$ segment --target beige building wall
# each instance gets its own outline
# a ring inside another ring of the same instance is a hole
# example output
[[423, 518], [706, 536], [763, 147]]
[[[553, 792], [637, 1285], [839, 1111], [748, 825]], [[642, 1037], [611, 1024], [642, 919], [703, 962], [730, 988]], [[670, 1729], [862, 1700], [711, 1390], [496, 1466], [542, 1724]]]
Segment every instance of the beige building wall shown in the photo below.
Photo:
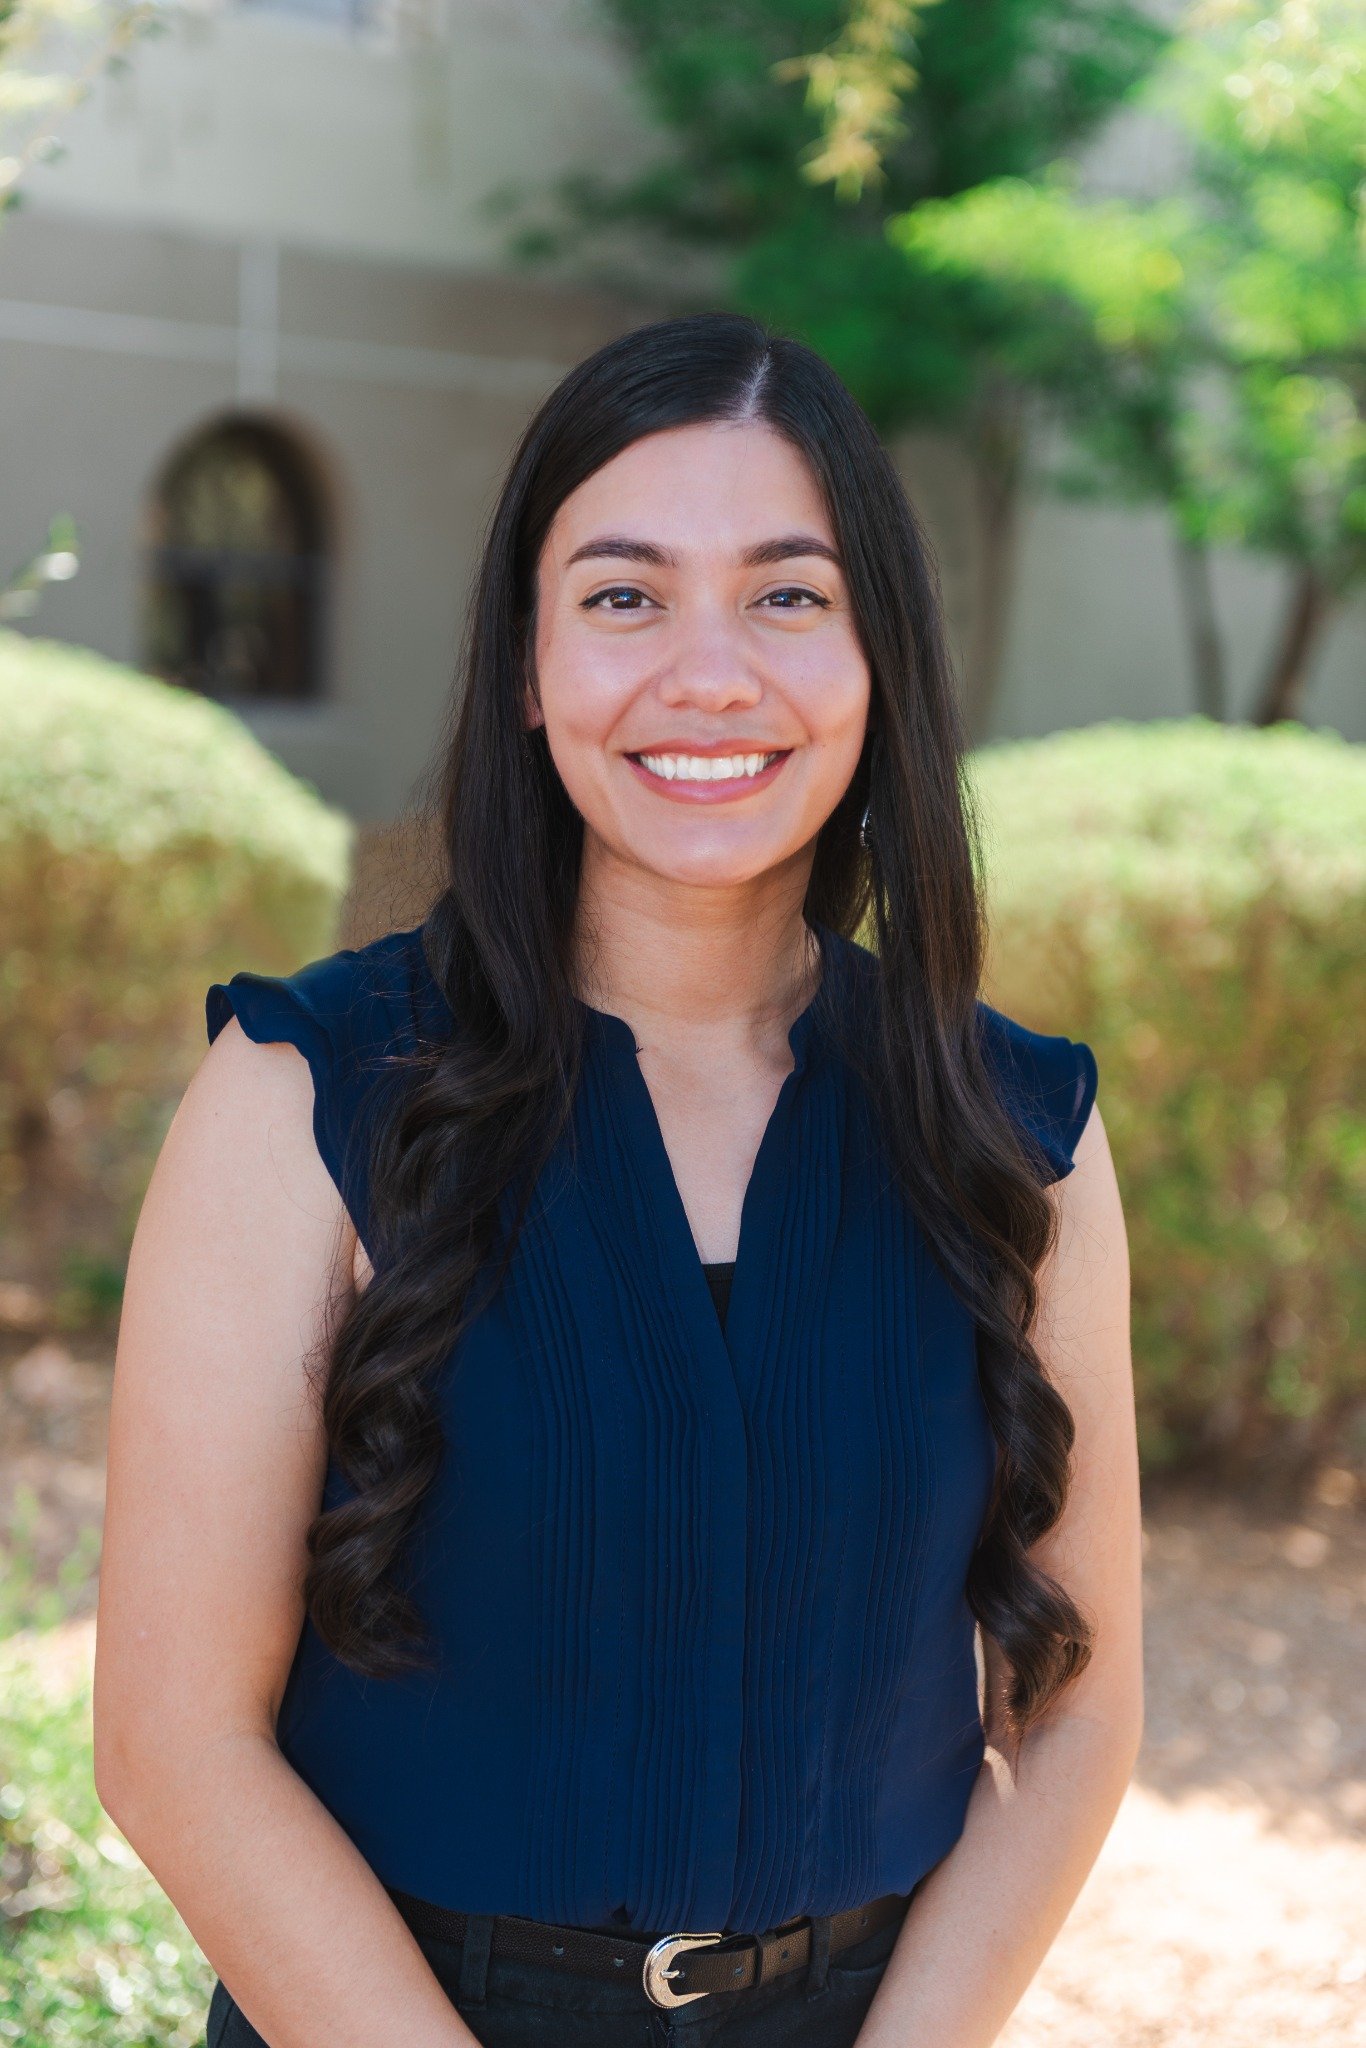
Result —
[[[34, 169], [24, 184], [33, 205], [116, 221], [142, 219], [219, 239], [260, 233], [288, 244], [474, 269], [502, 267], [500, 235], [484, 211], [485, 195], [510, 180], [535, 184], [586, 160], [622, 167], [647, 158], [655, 148], [612, 44], [598, 27], [591, 0], [272, 0], [184, 0], [169, 13], [169, 33], [137, 41], [128, 70], [99, 80], [92, 96], [62, 122], [63, 159]], [[378, 26], [346, 26], [373, 14]]]
[[[213, 243], [173, 231], [36, 215], [13, 219], [0, 236], [0, 378], [3, 382], [6, 489], [0, 496], [0, 558], [17, 564], [35, 551], [52, 510], [70, 511], [84, 540], [80, 572], [70, 583], [50, 586], [26, 630], [91, 646], [117, 659], [142, 664], [147, 509], [157, 474], [181, 439], [239, 403], [276, 420], [305, 445], [321, 474], [332, 540], [325, 697], [315, 704], [242, 706], [245, 721], [292, 768], [365, 823], [395, 815], [432, 747], [453, 682], [467, 591], [499, 477], [530, 410], [571, 364], [634, 319], [626, 308], [588, 293], [308, 251]], [[247, 273], [269, 264], [276, 317], [269, 332], [235, 319]]]
[[[142, 661], [141, 604], [148, 495], [164, 460], [186, 435], [236, 406], [266, 413], [296, 434], [322, 475], [334, 540], [325, 700], [243, 712], [255, 731], [293, 768], [367, 824], [395, 816], [431, 752], [450, 690], [479, 535], [513, 444], [533, 406], [573, 361], [654, 310], [551, 278], [511, 274], [481, 199], [506, 177], [536, 185], [577, 164], [645, 158], [655, 146], [587, 6], [560, 0], [430, 0], [393, 30], [360, 36], [254, 7], [181, 17], [172, 35], [138, 46], [130, 73], [104, 82], [65, 128], [66, 156], [30, 174], [22, 208], [0, 221], [0, 560], [16, 566], [40, 545], [52, 512], [71, 512], [84, 542], [80, 575], [48, 591], [28, 630]], [[1036, 733], [1106, 717], [1181, 714], [1192, 701], [1169, 542], [1162, 517], [1032, 499], [1024, 511], [1018, 584], [994, 734]], [[895, 450], [940, 554], [953, 638], [962, 649], [971, 626], [975, 576], [968, 479], [951, 443], [919, 435]], [[1230, 554], [1215, 566], [1239, 710], [1250, 703], [1282, 585], [1269, 566]], [[1366, 740], [1366, 602], [1338, 621], [1317, 670], [1306, 716]], [[1099, 161], [1143, 171], [1144, 137], [1110, 139]]]
[[22, 207], [0, 223], [0, 377], [4, 387], [0, 559], [16, 564], [36, 551], [54, 510], [73, 514], [83, 542], [81, 573], [48, 591], [27, 630], [87, 644], [124, 661], [144, 660], [141, 607], [148, 496], [165, 459], [187, 435], [239, 406], [275, 419], [308, 449], [324, 482], [333, 540], [325, 702], [242, 709], [247, 722], [289, 765], [366, 823], [394, 815], [430, 751], [452, 683], [478, 535], [509, 452], [531, 409], [575, 360], [650, 312], [575, 286], [510, 274], [482, 201], [505, 178], [540, 186], [593, 150], [622, 165], [652, 147], [609, 50], [575, 0], [406, 0], [378, 30], [358, 32], [284, 11], [227, 5], [181, 11], [167, 35], [138, 42], [128, 72], [105, 79], [63, 126], [64, 155], [27, 175]]

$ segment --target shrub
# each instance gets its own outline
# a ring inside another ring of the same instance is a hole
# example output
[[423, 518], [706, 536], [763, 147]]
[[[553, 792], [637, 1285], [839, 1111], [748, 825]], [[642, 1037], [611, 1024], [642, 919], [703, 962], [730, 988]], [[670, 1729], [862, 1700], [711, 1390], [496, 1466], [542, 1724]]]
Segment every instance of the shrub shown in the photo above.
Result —
[[1366, 1226], [1366, 749], [1290, 723], [1255, 730], [1198, 719], [1116, 722], [979, 749], [968, 768], [983, 809], [992, 925], [987, 995], [1026, 1024], [1088, 1040], [1098, 1057], [1099, 1103], [1117, 1168], [1131, 1248], [1134, 1353], [1141, 1440], [1147, 1465], [1217, 1466], [1294, 1485], [1328, 1454], [1366, 1459], [1366, 1371], [1361, 1352]]
[[282, 972], [332, 949], [354, 836], [351, 822], [286, 770], [227, 708], [72, 646], [0, 631], [0, 1044], [0, 1228], [5, 1274], [50, 1286], [71, 1263], [119, 1272], [150, 1167], [171, 1110], [204, 1046], [202, 1005], [206, 984], [242, 966]]

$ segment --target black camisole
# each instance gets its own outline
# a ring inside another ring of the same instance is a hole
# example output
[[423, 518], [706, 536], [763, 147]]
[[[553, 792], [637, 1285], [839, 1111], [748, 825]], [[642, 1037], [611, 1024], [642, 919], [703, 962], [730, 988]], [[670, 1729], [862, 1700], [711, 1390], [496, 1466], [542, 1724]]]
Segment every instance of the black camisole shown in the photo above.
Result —
[[723, 1331], [724, 1330], [732, 1280], [735, 1268], [735, 1261], [704, 1264], [703, 1268]]

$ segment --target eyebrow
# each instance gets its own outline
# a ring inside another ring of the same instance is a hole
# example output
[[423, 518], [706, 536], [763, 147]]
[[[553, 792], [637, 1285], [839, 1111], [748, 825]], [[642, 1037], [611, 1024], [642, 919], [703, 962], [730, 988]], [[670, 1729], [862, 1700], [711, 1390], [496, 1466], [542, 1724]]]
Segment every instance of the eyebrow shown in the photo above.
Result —
[[[653, 542], [622, 536], [605, 536], [585, 543], [567, 558], [566, 567], [585, 559], [613, 558], [637, 561], [658, 567], [679, 567], [679, 556]], [[813, 534], [793, 533], [758, 543], [743, 551], [739, 559], [742, 566], [760, 566], [802, 556], [824, 557], [842, 569], [843, 564], [837, 551]]]

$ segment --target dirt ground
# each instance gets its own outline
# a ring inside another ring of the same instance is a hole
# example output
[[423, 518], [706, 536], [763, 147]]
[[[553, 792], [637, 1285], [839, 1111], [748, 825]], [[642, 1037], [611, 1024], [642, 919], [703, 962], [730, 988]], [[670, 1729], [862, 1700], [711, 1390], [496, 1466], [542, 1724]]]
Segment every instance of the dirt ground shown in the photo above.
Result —
[[[1326, 1474], [1298, 1520], [1179, 1487], [1145, 1483], [1146, 1733], [1140, 1764], [1114, 1827], [1062, 1934], [1000, 2040], [1007, 2048], [1366, 2048], [1366, 1508], [1346, 1474]], [[40, 1505], [30, 1544], [41, 1572], [51, 1573], [83, 1532], [99, 1530], [110, 1358], [73, 1355], [59, 1343], [10, 1340], [0, 1352], [0, 1528], [9, 1529], [18, 1487], [31, 1487]], [[73, 1620], [43, 1640], [54, 1684], [88, 1667], [93, 1648], [93, 1584]]]

